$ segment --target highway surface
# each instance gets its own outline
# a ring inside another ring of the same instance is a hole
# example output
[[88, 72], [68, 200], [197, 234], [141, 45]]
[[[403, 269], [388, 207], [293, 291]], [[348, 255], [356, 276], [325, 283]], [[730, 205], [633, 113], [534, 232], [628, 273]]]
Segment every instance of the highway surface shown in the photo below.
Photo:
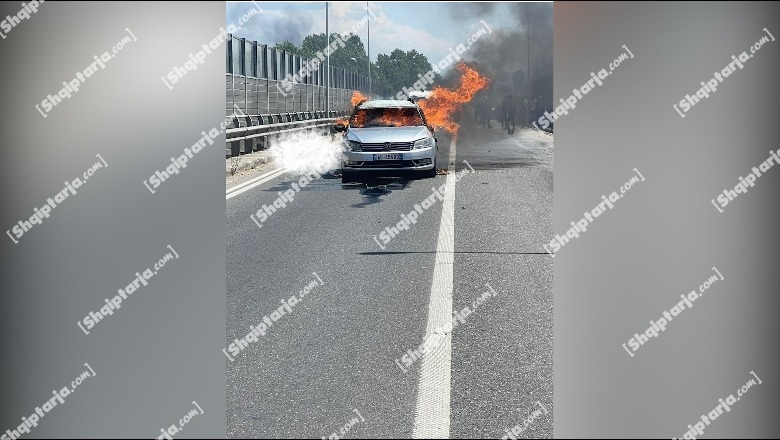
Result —
[[[227, 347], [264, 322], [263, 334], [238, 352], [226, 350], [227, 378], [227, 437], [320, 438], [336, 433], [342, 438], [408, 438], [415, 437], [498, 438], [542, 408], [519, 437], [552, 437], [553, 265], [542, 245], [552, 238], [553, 187], [551, 134], [519, 129], [511, 137], [494, 124], [492, 129], [463, 127], [456, 141], [439, 132], [438, 165], [449, 172], [431, 179], [411, 179], [407, 176], [381, 178], [343, 185], [336, 171], [306, 185], [287, 206], [272, 214], [258, 228], [257, 211], [275, 200], [300, 177], [289, 173], [271, 174], [275, 165], [228, 179], [226, 200], [227, 244]], [[466, 170], [451, 190], [420, 213], [415, 223], [385, 244], [376, 237], [433, 194], [432, 187], [454, 181], [459, 171]], [[442, 332], [434, 331], [466, 306], [473, 311], [456, 315], [454, 329]], [[408, 356], [428, 339], [429, 351], [418, 359]], [[296, 305], [286, 300], [294, 295], [300, 298]], [[230, 189], [244, 184], [242, 193]]]

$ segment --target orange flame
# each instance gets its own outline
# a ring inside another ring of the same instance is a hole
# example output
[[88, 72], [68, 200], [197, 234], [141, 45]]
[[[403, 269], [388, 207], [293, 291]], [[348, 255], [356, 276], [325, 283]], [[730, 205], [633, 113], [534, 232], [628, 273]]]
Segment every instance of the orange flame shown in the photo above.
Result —
[[382, 116], [378, 118], [378, 122], [387, 126], [397, 127], [400, 126], [419, 126], [423, 125], [423, 121], [417, 114], [409, 115], [409, 112], [402, 109], [388, 109], [383, 112]]
[[453, 114], [457, 111], [465, 104], [471, 101], [476, 93], [488, 85], [488, 79], [482, 76], [475, 70], [462, 63], [455, 66], [462, 74], [458, 87], [455, 91], [441, 87], [435, 87], [432, 92], [429, 98], [419, 102], [429, 124], [442, 128], [451, 133], [456, 135], [459, 125], [452, 120]]
[[410, 114], [409, 109], [395, 108], [388, 108], [371, 111], [359, 111], [355, 113], [351, 122], [351, 126], [361, 128], [365, 127], [369, 123], [387, 127], [410, 126], [419, 126], [423, 125], [423, 121], [418, 114]]
[[[358, 91], [354, 91], [351, 100], [351, 108], [352, 110], [362, 101], [368, 100], [369, 98]], [[339, 119], [334, 123], [339, 124], [348, 125], [349, 123], [348, 119]]]
[[352, 121], [352, 125], [358, 127], [362, 127], [367, 121], [367, 113], [363, 112], [357, 112], [354, 116], [353, 120]]
[[351, 99], [351, 105], [353, 109], [362, 101], [367, 100], [370, 98], [362, 94], [358, 91], [353, 91], [353, 95]]

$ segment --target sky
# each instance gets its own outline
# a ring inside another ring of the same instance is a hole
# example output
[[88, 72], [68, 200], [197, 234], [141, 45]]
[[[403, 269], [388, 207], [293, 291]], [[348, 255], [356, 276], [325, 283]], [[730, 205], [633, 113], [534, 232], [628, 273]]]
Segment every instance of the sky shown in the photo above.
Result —
[[[424, 54], [431, 63], [437, 63], [449, 53], [449, 49], [461, 44], [466, 45], [466, 40], [476, 31], [481, 28], [485, 29], [485, 23], [491, 30], [504, 29], [518, 30], [515, 21], [507, 16], [505, 3], [483, 8], [477, 3], [368, 2], [371, 35], [370, 46], [370, 59], [375, 62], [378, 53], [388, 54], [397, 48], [407, 51], [414, 49]], [[304, 37], [312, 33], [325, 33], [325, 2], [255, 2], [263, 12], [250, 18], [234, 35], [272, 46], [287, 40], [300, 47]], [[329, 32], [347, 33], [366, 16], [366, 2], [329, 2]], [[239, 18], [255, 5], [250, 2], [228, 2], [226, 9], [226, 26], [233, 24], [238, 27]], [[368, 26], [365, 24], [355, 32], [366, 46]], [[489, 33], [481, 38], [491, 38]]]

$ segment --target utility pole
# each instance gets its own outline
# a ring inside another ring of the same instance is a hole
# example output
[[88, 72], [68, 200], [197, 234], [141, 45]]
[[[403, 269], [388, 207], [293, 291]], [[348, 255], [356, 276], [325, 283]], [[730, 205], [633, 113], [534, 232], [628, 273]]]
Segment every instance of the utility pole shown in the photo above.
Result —
[[328, 2], [326, 2], [326, 33], [327, 43], [326, 47], [327, 55], [327, 63], [326, 69], [327, 73], [326, 96], [326, 114], [329, 119], [330, 115], [330, 54], [330, 38], [328, 20]]
[[529, 6], [527, 2], [526, 5], [526, 9], [527, 31], [527, 65], [528, 79], [530, 82], [530, 23]]
[[526, 3], [526, 10], [527, 32], [527, 86], [526, 84], [527, 92], [526, 106], [525, 113], [526, 125], [528, 125], [529, 119], [529, 102], [531, 98], [532, 91], [531, 86], [530, 63], [530, 22], [529, 5], [530, 4]]
[[366, 2], [366, 14], [368, 22], [367, 42], [368, 68], [369, 91], [369, 99], [371, 95], [371, 73], [370, 50], [370, 19], [368, 18], [369, 10], [369, 4], [370, 3]]

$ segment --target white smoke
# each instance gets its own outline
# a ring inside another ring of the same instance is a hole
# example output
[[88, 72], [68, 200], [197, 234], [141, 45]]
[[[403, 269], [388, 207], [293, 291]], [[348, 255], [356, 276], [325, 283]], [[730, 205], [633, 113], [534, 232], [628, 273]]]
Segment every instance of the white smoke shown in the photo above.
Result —
[[344, 149], [341, 135], [335, 135], [332, 140], [330, 135], [324, 136], [318, 133], [308, 132], [293, 132], [284, 135], [269, 148], [275, 165], [279, 167], [287, 167], [290, 173], [294, 173], [301, 176], [317, 170], [324, 171], [340, 169], [342, 156]]

